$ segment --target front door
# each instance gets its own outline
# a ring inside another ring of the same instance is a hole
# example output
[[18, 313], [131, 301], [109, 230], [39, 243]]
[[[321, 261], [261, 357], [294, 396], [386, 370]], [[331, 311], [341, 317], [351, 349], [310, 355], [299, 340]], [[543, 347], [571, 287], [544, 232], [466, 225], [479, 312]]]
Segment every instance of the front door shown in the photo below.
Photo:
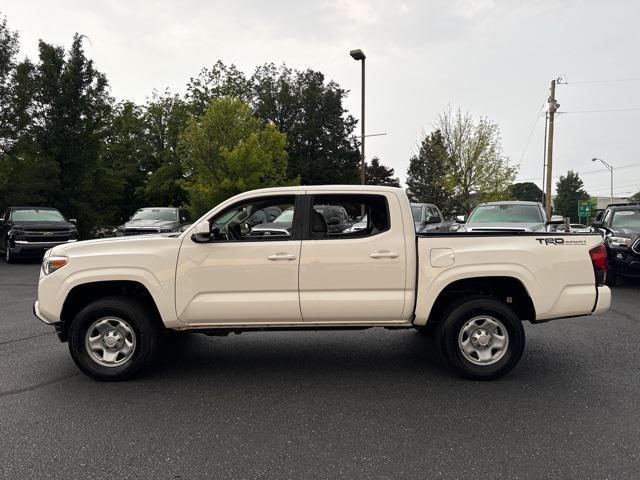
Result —
[[[182, 322], [192, 325], [217, 325], [272, 324], [298, 322], [302, 320], [299, 303], [298, 288], [298, 275], [301, 241], [297, 239], [296, 225], [291, 211], [295, 205], [295, 195], [261, 197], [247, 200], [226, 209], [210, 219], [213, 240], [208, 243], [196, 243], [190, 238], [184, 239], [179, 255], [176, 276], [176, 305], [178, 317]], [[281, 222], [273, 216], [274, 211], [285, 213]], [[265, 208], [272, 214], [265, 216]]]

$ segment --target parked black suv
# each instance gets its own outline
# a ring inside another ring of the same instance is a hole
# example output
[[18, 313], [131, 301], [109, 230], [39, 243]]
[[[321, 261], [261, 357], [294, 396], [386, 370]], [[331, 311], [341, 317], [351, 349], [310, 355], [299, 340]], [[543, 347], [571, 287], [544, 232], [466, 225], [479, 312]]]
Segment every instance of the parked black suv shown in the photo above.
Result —
[[11, 263], [19, 257], [40, 256], [48, 249], [60, 244], [74, 242], [78, 240], [78, 233], [73, 218], [69, 221], [56, 209], [52, 208], [32, 207], [8, 207], [0, 218], [0, 249], [4, 254], [7, 262]]
[[593, 228], [604, 236], [608, 257], [608, 264], [607, 283], [612, 286], [616, 284], [620, 277], [631, 277], [640, 278], [640, 204], [628, 204], [624, 205], [609, 205], [606, 210], [600, 213], [593, 224]]
[[179, 231], [184, 226], [190, 224], [190, 218], [188, 213], [185, 209], [170, 207], [152, 207], [148, 208], [142, 208], [135, 212], [133, 216], [123, 225], [117, 228], [117, 235], [128, 235], [153, 234], [175, 232]]

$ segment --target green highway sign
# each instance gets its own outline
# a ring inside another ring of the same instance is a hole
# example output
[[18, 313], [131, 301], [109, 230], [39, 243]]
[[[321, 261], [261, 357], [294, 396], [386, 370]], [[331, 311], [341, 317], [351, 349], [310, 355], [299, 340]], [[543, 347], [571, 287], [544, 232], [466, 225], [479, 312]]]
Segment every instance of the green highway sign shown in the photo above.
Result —
[[590, 217], [591, 215], [591, 210], [592, 206], [590, 201], [579, 201], [578, 206], [578, 216], [581, 217]]

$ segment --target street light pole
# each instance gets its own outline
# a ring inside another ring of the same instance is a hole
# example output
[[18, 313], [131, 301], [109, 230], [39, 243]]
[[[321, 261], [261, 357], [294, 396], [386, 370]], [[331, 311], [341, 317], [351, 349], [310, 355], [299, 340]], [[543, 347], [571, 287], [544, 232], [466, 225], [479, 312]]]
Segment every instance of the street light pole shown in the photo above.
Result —
[[613, 204], [614, 190], [614, 179], [613, 181], [614, 168], [603, 160], [599, 158], [593, 158], [592, 161], [594, 162], [598, 161], [602, 163], [610, 172], [610, 204]]
[[366, 181], [365, 174], [365, 61], [366, 57], [363, 51], [359, 49], [350, 51], [350, 56], [357, 61], [361, 61], [361, 151], [360, 168], [361, 184], [364, 185]]

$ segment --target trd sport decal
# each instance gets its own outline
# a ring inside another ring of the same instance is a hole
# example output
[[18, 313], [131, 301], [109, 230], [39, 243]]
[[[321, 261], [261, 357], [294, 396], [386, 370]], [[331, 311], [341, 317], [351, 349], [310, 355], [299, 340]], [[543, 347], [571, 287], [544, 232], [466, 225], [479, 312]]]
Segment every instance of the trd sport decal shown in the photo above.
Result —
[[547, 238], [535, 238], [540, 244], [549, 245], [555, 245], [559, 246], [568, 245], [586, 245], [586, 240], [573, 240], [567, 239], [560, 237], [551, 237]]

